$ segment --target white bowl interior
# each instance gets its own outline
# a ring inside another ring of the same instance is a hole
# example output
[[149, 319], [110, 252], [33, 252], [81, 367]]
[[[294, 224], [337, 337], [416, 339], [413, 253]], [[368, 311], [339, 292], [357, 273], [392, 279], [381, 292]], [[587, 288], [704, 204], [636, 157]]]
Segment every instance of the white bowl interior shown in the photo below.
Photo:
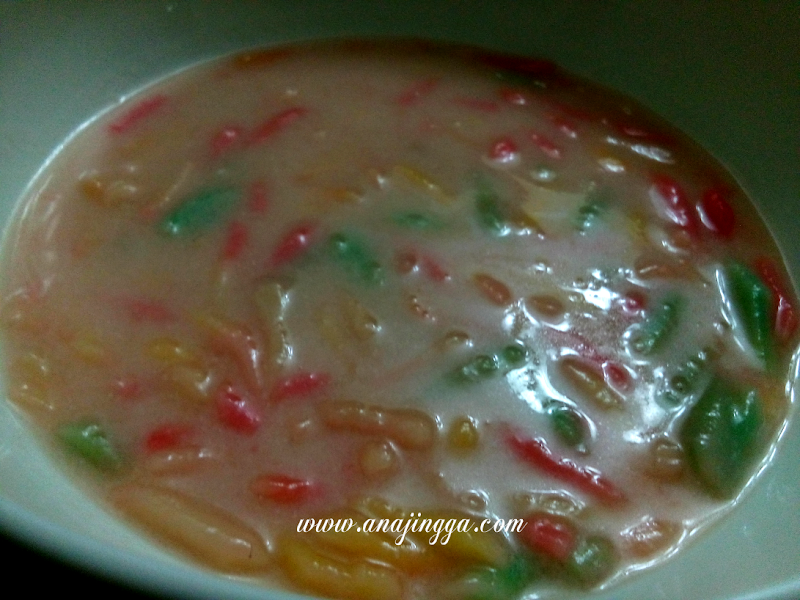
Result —
[[[699, 141], [727, 166], [760, 206], [786, 257], [796, 280], [800, 274], [800, 238], [797, 234], [800, 211], [800, 173], [796, 159], [800, 114], [797, 66], [800, 62], [796, 25], [800, 20], [800, 4], [791, 1], [760, 4], [579, 3], [450, 1], [362, 2], [237, 1], [221, 3], [154, 0], [147, 3], [72, 2], [68, 3], [10, 2], [0, 4], [0, 217], [6, 223], [15, 203], [45, 160], [78, 125], [130, 92], [187, 64], [245, 47], [320, 37], [379, 35], [427, 37], [460, 41], [553, 59], [570, 70], [633, 95]], [[128, 584], [164, 594], [195, 598], [289, 598], [196, 569], [151, 545], [101, 509], [49, 460], [20, 417], [5, 403], [0, 401], [0, 529], [69, 561]], [[794, 420], [785, 434], [772, 464], [730, 515], [663, 566], [630, 579], [609, 591], [590, 594], [598, 600], [724, 600], [780, 600], [800, 597], [800, 563], [798, 556], [800, 489], [796, 457], [800, 455], [800, 425]]]

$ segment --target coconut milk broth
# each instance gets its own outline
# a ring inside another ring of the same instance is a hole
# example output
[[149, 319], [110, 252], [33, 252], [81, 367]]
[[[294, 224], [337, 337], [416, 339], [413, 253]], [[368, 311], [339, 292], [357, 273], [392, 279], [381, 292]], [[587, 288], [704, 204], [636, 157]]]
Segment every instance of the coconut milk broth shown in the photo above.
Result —
[[[723, 499], [710, 496], [685, 465], [669, 474], [654, 463], [654, 443], [678, 443], [681, 425], [716, 371], [759, 394], [764, 419], [749, 474], [761, 464], [787, 416], [789, 360], [796, 341], [792, 327], [777, 344], [777, 367], [766, 371], [726, 299], [723, 271], [731, 256], [745, 265], [769, 256], [780, 282], [789, 282], [778, 253], [757, 213], [727, 173], [684, 136], [627, 99], [539, 64], [467, 50], [422, 45], [340, 44], [241, 54], [194, 68], [147, 89], [88, 125], [61, 150], [19, 210], [5, 246], [3, 313], [10, 398], [51, 442], [65, 424], [94, 420], [111, 438], [123, 465], [110, 474], [79, 461], [70, 467], [102, 498], [131, 482], [174, 490], [233, 515], [259, 534], [272, 556], [281, 556], [281, 539], [296, 529], [298, 519], [326, 515], [375, 496], [410, 510], [439, 508], [504, 520], [550, 510], [613, 542], [616, 562], [595, 586], [668, 555], [699, 527], [733, 504], [739, 492]], [[332, 425], [320, 405], [348, 401], [427, 414], [436, 431], [431, 443], [405, 444], [384, 430], [359, 431]], [[609, 506], [584, 489], [536, 469], [508, 449], [509, 426], [526, 436], [543, 438], [554, 455], [600, 472], [625, 495], [624, 506]], [[721, 237], [701, 210], [686, 217], [658, 196], [657, 177], [678, 181], [685, 196], [695, 202], [710, 188], [722, 189], [735, 214], [735, 234]], [[678, 293], [682, 304], [677, 332], [648, 356], [631, 349], [632, 335], [664, 298]], [[183, 235], [166, 234], [165, 218], [199, 193], [230, 193], [233, 198], [214, 223]], [[456, 559], [444, 570], [400, 577], [406, 598], [447, 595], [450, 575], [473, 564]], [[314, 485], [295, 503], [253, 493], [253, 482], [266, 473], [291, 475]], [[697, 352], [705, 352], [702, 373], [677, 405], [662, 400], [672, 378]], [[579, 414], [584, 440], [572, 446], [553, 433], [552, 406]], [[525, 357], [502, 364], [484, 378], [461, 372], [479, 356], [497, 356], [513, 344]], [[635, 543], [637, 524], [649, 520], [669, 524], [650, 550]], [[248, 406], [249, 416], [231, 417], [219, 403], [226, 385]], [[620, 406], [603, 406], [580, 386], [590, 373]], [[325, 588], [274, 568], [269, 576], [301, 589], [338, 595]], [[275, 390], [291, 376], [306, 376], [304, 391], [284, 397]], [[282, 297], [267, 317], [257, 297], [265, 284]], [[531, 593], [573, 583], [557, 569], [553, 581], [531, 583]], [[278, 249], [300, 227], [308, 234], [283, 254]], [[511, 534], [507, 552], [529, 551]], [[468, 434], [459, 438], [453, 425], [466, 417]], [[481, 193], [496, 213], [480, 215]], [[324, 548], [342, 561], [364, 558]], [[562, 307], [550, 315], [538, 298]], [[337, 254], [336, 240], [352, 244]], [[579, 371], [561, 368], [572, 358]]]

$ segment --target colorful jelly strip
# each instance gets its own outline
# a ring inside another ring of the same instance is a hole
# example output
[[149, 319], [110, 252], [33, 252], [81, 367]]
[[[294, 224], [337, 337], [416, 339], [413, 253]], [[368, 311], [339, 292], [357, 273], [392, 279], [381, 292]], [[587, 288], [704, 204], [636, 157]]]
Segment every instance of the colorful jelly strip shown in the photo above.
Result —
[[634, 331], [630, 340], [631, 348], [638, 353], [644, 355], [653, 354], [661, 348], [673, 334], [677, 328], [683, 304], [682, 299], [676, 295], [670, 295], [654, 307], [647, 315], [644, 321]]
[[450, 373], [450, 379], [456, 383], [476, 383], [490, 378], [502, 372], [519, 367], [524, 364], [528, 356], [528, 351], [523, 345], [516, 343], [507, 346], [495, 354], [483, 354], [477, 355]]
[[102, 471], [113, 472], [119, 471], [123, 464], [123, 457], [106, 432], [98, 423], [91, 421], [81, 421], [63, 425], [57, 431], [57, 437], [66, 448], [89, 463], [94, 467]]
[[239, 194], [234, 190], [227, 188], [218, 188], [203, 191], [186, 199], [168, 214], [162, 218], [158, 225], [158, 229], [163, 233], [172, 237], [184, 237], [200, 233], [214, 227], [223, 219], [232, 212], [239, 199]]
[[711, 496], [729, 499], [735, 495], [750, 472], [750, 468], [761, 441], [760, 436], [763, 420], [763, 409], [761, 401], [755, 391], [742, 391], [718, 378], [713, 380], [699, 400], [691, 409], [680, 431], [680, 440], [686, 452], [689, 465], [702, 486]]
[[505, 442], [515, 456], [544, 473], [552, 476], [564, 482], [575, 486], [609, 506], [618, 506], [626, 502], [625, 494], [597, 470], [592, 468], [579, 466], [571, 460], [555, 456], [542, 438], [527, 438], [514, 432], [509, 428], [505, 435]]
[[335, 233], [329, 237], [329, 247], [332, 257], [348, 272], [361, 282], [370, 285], [382, 285], [385, 280], [385, 273], [382, 267], [366, 244], [355, 236], [343, 233]]
[[727, 285], [728, 298], [745, 332], [747, 338], [756, 355], [769, 365], [775, 357], [774, 350], [773, 322], [772, 313], [773, 297], [769, 288], [755, 273], [742, 263], [736, 262], [731, 262], [726, 266], [725, 273]]

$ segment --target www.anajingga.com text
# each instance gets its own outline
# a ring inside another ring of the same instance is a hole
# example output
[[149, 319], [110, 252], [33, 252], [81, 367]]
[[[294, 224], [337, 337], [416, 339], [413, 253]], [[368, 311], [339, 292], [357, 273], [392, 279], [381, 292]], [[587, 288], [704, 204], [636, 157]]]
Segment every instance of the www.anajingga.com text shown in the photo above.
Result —
[[439, 543], [444, 545], [448, 543], [453, 532], [473, 532], [477, 533], [500, 532], [510, 533], [521, 532], [527, 524], [523, 519], [496, 520], [486, 519], [478, 522], [465, 517], [461, 519], [423, 518], [421, 513], [413, 513], [407, 518], [389, 519], [385, 518], [377, 519], [369, 518], [360, 524], [351, 518], [302, 519], [298, 522], [297, 531], [301, 533], [320, 532], [318, 533], [336, 532], [346, 533], [355, 527], [358, 532], [364, 531], [370, 533], [396, 533], [395, 544], [400, 546], [408, 533], [432, 533], [427, 542], [432, 545]]

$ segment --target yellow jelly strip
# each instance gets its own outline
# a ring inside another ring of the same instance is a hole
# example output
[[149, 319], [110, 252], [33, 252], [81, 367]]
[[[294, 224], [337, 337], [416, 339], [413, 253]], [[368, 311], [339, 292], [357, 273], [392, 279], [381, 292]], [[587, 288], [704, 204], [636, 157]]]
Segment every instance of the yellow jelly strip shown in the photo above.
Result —
[[576, 193], [554, 190], [540, 186], [514, 175], [515, 181], [522, 187], [527, 197], [521, 205], [522, 212], [534, 221], [546, 234], [555, 235], [567, 234], [573, 231], [572, 218], [586, 201], [586, 194], [582, 192]]
[[578, 517], [586, 508], [585, 504], [566, 492], [544, 491], [536, 491], [534, 492], [517, 492], [510, 497], [510, 505], [514, 514], [527, 514], [537, 511], [543, 511], [548, 513], [570, 517]]
[[203, 403], [210, 400], [214, 386], [214, 382], [211, 373], [201, 367], [193, 365], [176, 364], [171, 366], [165, 371], [164, 377], [167, 383], [176, 394], [194, 403]]
[[606, 171], [610, 173], [623, 173], [626, 171], [626, 167], [625, 163], [617, 158], [610, 156], [602, 156], [597, 159], [598, 164]]
[[415, 450], [424, 450], [432, 447], [438, 435], [438, 426], [433, 417], [423, 411], [412, 409], [388, 409], [355, 401], [339, 400], [331, 400], [319, 404], [318, 409], [325, 425], [334, 430], [344, 430], [369, 435], [379, 435], [387, 437], [403, 448]]
[[405, 518], [408, 514], [408, 512], [380, 497], [369, 496], [360, 498], [354, 503], [354, 508], [369, 517], [378, 519], [385, 518], [389, 518], [393, 519], [400, 518]]
[[627, 215], [627, 223], [629, 232], [635, 241], [642, 243], [647, 242], [647, 219], [642, 213], [635, 213]]
[[51, 368], [49, 360], [43, 355], [35, 351], [28, 351], [17, 358], [13, 363], [11, 374], [20, 378], [29, 380], [33, 380], [38, 383], [46, 384], [51, 376]]
[[396, 474], [399, 468], [399, 458], [397, 450], [389, 440], [370, 440], [365, 443], [360, 450], [358, 459], [361, 472], [370, 479], [379, 480], [385, 479], [392, 475]]
[[175, 450], [166, 450], [148, 455], [144, 460], [143, 465], [145, 470], [154, 475], [174, 475], [191, 473], [220, 459], [211, 449], [199, 448], [186, 448]]
[[[483, 519], [477, 518], [469, 514], [456, 511], [421, 511], [420, 520], [431, 519], [434, 524], [439, 521], [445, 522], [447, 526], [470, 523], [470, 527], [465, 527], [453, 529], [446, 543], [442, 543], [444, 536], [448, 534], [445, 528], [439, 535], [439, 539], [430, 546], [436, 554], [455, 560], [459, 563], [474, 563], [497, 567], [503, 566], [509, 563], [513, 554], [508, 540], [500, 534], [493, 531], [475, 531], [475, 528], [480, 526]], [[488, 528], [490, 524], [485, 524], [484, 529]], [[433, 535], [428, 533], [422, 534], [415, 535]]]
[[689, 261], [681, 258], [676, 258], [655, 250], [650, 250], [643, 253], [637, 257], [634, 263], [634, 271], [637, 277], [644, 280], [661, 279], [676, 279], [688, 281], [695, 281], [703, 278], [697, 270]]
[[549, 319], [560, 319], [563, 315], [565, 311], [564, 303], [557, 296], [550, 294], [535, 294], [526, 298], [525, 303], [527, 308], [536, 315], [542, 317]]
[[95, 204], [108, 207], [117, 205], [123, 202], [129, 201], [137, 197], [140, 193], [140, 188], [132, 182], [121, 179], [116, 179], [110, 182], [104, 181], [97, 173], [86, 173], [79, 181], [78, 187], [84, 198]]
[[211, 346], [218, 351], [228, 355], [237, 365], [246, 384], [250, 391], [257, 394], [262, 392], [264, 388], [263, 352], [262, 345], [253, 333], [244, 325], [228, 321], [206, 313], [202, 313], [195, 316], [196, 322], [208, 333]]
[[[431, 562], [429, 566], [432, 570], [443, 564], [478, 564], [492, 566], [502, 566], [508, 564], [514, 556], [509, 542], [503, 535], [490, 530], [494, 520], [484, 526], [484, 531], [475, 531], [475, 527], [480, 527], [484, 519], [460, 511], [418, 510], [409, 511], [393, 505], [379, 497], [365, 497], [356, 502], [356, 509], [373, 520], [373, 532], [375, 526], [383, 526], [387, 528], [386, 535], [402, 536], [403, 544], [409, 543], [408, 552], [418, 547]], [[393, 532], [392, 527], [401, 530]]]
[[338, 303], [329, 303], [323, 307], [320, 317], [320, 331], [326, 343], [334, 350], [341, 352], [347, 350], [356, 350], [366, 343], [374, 339], [381, 329], [381, 325], [372, 312], [356, 299], [348, 296]]
[[425, 304], [421, 301], [417, 295], [411, 294], [406, 297], [406, 304], [412, 314], [419, 318], [432, 322], [436, 321], [436, 318]]
[[290, 295], [291, 281], [278, 279], [270, 278], [259, 284], [255, 292], [254, 298], [263, 331], [267, 340], [265, 361], [270, 364], [284, 365], [290, 361], [292, 353], [292, 349], [286, 317], [290, 301]]
[[34, 313], [34, 302], [27, 293], [17, 293], [5, 298], [0, 307], [0, 323], [4, 329], [24, 331], [34, 333], [40, 333], [45, 327], [46, 321]]
[[440, 203], [447, 204], [451, 203], [455, 200], [455, 196], [445, 191], [443, 187], [426, 174], [414, 168], [404, 165], [396, 165], [392, 170], [392, 175], [395, 179], [409, 183], [418, 189], [431, 196]]
[[341, 187], [336, 187], [334, 188], [330, 188], [326, 190], [326, 196], [338, 203], [347, 204], [359, 204], [363, 198], [361, 194], [351, 188]]
[[460, 330], [449, 330], [436, 342], [435, 347], [441, 351], [446, 351], [471, 347], [473, 345], [473, 341], [467, 332]]
[[462, 416], [455, 419], [448, 430], [447, 439], [448, 448], [453, 452], [461, 454], [473, 451], [477, 448], [480, 442], [480, 434], [477, 426], [474, 420], [466, 416]]
[[505, 307], [512, 303], [513, 297], [512, 293], [507, 285], [494, 277], [485, 273], [475, 273], [472, 278], [472, 282], [480, 294], [488, 301], [494, 305], [500, 307]]
[[186, 346], [187, 345], [174, 338], [165, 337], [152, 340], [146, 347], [145, 352], [149, 357], [153, 358], [166, 365], [193, 365], [199, 363], [199, 359], [196, 353]]
[[675, 522], [666, 519], [650, 517], [645, 517], [642, 521], [622, 531], [620, 535], [623, 551], [639, 559], [652, 557], [656, 554], [674, 546], [678, 539], [683, 533], [683, 527]]
[[344, 304], [344, 313], [347, 325], [352, 335], [361, 341], [367, 341], [372, 339], [381, 329], [380, 325], [376, 317], [360, 302], [356, 298], [348, 297]]
[[432, 554], [429, 544], [405, 537], [400, 545], [396, 543], [399, 534], [383, 531], [369, 526], [368, 517], [358, 511], [346, 509], [323, 517], [323, 522], [327, 519], [344, 523], [348, 519], [352, 519], [352, 526], [345, 531], [328, 530], [314, 533], [313, 537], [321, 545], [352, 558], [381, 562], [391, 565], [408, 574], [429, 572], [442, 565]]
[[559, 361], [558, 367], [561, 374], [575, 389], [579, 393], [600, 408], [620, 408], [624, 403], [624, 398], [604, 382], [603, 375], [597, 372], [592, 367], [576, 357], [566, 356]]
[[141, 484], [129, 484], [113, 489], [110, 497], [115, 506], [158, 538], [196, 559], [203, 564], [227, 573], [239, 573], [260, 572], [267, 570], [272, 562], [264, 541], [256, 531], [230, 514], [210, 504], [165, 487]]
[[9, 373], [10, 385], [8, 391], [9, 399], [17, 406], [27, 409], [52, 411], [55, 407], [50, 394], [52, 375], [49, 361], [42, 355], [33, 351], [29, 351], [13, 361]]
[[346, 348], [351, 337], [348, 333], [342, 321], [341, 316], [332, 305], [326, 305], [322, 310], [319, 319], [319, 324], [320, 332], [326, 344], [333, 350], [339, 353]]
[[70, 344], [77, 357], [86, 362], [92, 364], [103, 364], [108, 356], [105, 348], [97, 337], [90, 333], [86, 332], [81, 332], [75, 336]]
[[279, 559], [284, 572], [291, 581], [300, 588], [328, 597], [347, 600], [402, 600], [403, 590], [400, 575], [392, 568], [382, 565], [356, 560], [344, 560], [319, 551], [305, 541], [294, 538], [285, 538], [279, 545]]

